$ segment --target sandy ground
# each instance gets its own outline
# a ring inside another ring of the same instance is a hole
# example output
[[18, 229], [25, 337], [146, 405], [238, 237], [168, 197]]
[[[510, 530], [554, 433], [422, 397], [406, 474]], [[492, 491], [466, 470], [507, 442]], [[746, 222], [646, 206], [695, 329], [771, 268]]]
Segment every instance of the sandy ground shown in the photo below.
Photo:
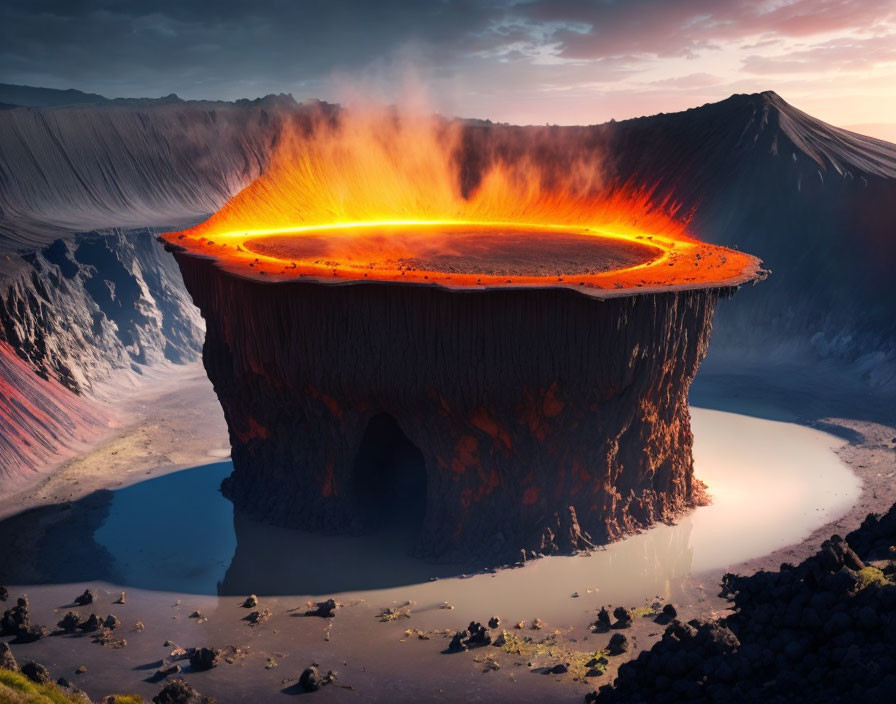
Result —
[[184, 468], [200, 465], [230, 456], [230, 448], [225, 421], [201, 362], [169, 367], [166, 371], [151, 373], [134, 392], [126, 393], [117, 388], [108, 395], [120, 398], [110, 404], [110, 415], [116, 418], [118, 426], [82, 454], [63, 463], [58, 469], [21, 493], [0, 495], [0, 519], [29, 508], [78, 499], [100, 489], [113, 489]]
[[[34, 659], [48, 666], [55, 676], [66, 676], [96, 699], [114, 691], [136, 691], [150, 698], [162, 686], [151, 678], [162, 658], [170, 658], [174, 643], [184, 647], [214, 646], [225, 650], [226, 659], [211, 672], [191, 672], [187, 660], [181, 660], [186, 680], [222, 703], [272, 701], [297, 693], [296, 682], [301, 671], [312, 662], [338, 673], [338, 681], [315, 695], [317, 702], [515, 701], [520, 702], [581, 702], [584, 694], [612, 679], [619, 664], [659, 639], [664, 628], [649, 615], [638, 617], [626, 633], [633, 645], [628, 654], [611, 658], [605, 675], [582, 679], [584, 661], [608, 643], [611, 633], [592, 633], [590, 626], [601, 603], [598, 595], [569, 596], [581, 616], [572, 624], [546, 622], [536, 631], [530, 624], [546, 610], [534, 594], [526, 613], [480, 613], [470, 608], [445, 609], [440, 602], [416, 603], [403, 610], [404, 602], [346, 601], [332, 619], [303, 615], [308, 603], [301, 597], [262, 597], [260, 606], [273, 612], [269, 621], [250, 626], [240, 598], [178, 594], [129, 588], [126, 605], [114, 604], [122, 587], [104, 583], [11, 586], [11, 598], [26, 590], [31, 601], [33, 620], [51, 627], [71, 608], [72, 599], [89, 586], [98, 593], [97, 605], [71, 609], [81, 613], [115, 614], [123, 622], [116, 635], [127, 640], [127, 647], [115, 648], [94, 643], [89, 635], [61, 635], [11, 647], [20, 662]], [[18, 513], [25, 509], [79, 499], [97, 490], [123, 486], [157, 475], [212, 461], [227, 453], [226, 430], [217, 403], [199, 364], [143, 389], [123, 409], [128, 419], [114, 435], [64, 467], [33, 490], [0, 501], [0, 517]], [[839, 451], [841, 458], [862, 480], [862, 492], [856, 505], [844, 515], [817, 530], [804, 542], [728, 569], [746, 573], [804, 559], [831, 533], [845, 534], [857, 526], [868, 512], [886, 510], [896, 499], [896, 428], [863, 420], [827, 419], [819, 425], [851, 439]], [[532, 639], [515, 647], [484, 647], [456, 654], [445, 654], [449, 632], [474, 620], [485, 623], [492, 615], [501, 615], [503, 628], [516, 637]], [[682, 618], [718, 616], [728, 607], [717, 595], [721, 571], [694, 575], [676, 605]], [[570, 674], [543, 674], [546, 667], [570, 662]], [[379, 616], [388, 607], [399, 610], [394, 620], [381, 621]], [[191, 540], [190, 534], [160, 535], [159, 540]], [[27, 546], [5, 554], [27, 559]], [[77, 666], [86, 665], [87, 673], [74, 675]], [[189, 617], [197, 609], [203, 618]], [[283, 558], [301, 560], [301, 554]]]

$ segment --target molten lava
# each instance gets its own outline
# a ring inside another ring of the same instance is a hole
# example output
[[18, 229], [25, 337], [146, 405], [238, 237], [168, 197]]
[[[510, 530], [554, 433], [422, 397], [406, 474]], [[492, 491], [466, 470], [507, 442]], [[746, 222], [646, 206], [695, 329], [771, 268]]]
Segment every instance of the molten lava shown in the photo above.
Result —
[[327, 283], [368, 280], [440, 285], [449, 288], [512, 286], [582, 287], [594, 295], [605, 296], [619, 290], [740, 284], [757, 276], [760, 262], [752, 256], [694, 240], [672, 207], [657, 207], [646, 192], [604, 187], [597, 158], [582, 149], [560, 160], [525, 153], [494, 159], [474, 185], [465, 188], [461, 124], [373, 111], [334, 118], [319, 112], [284, 137], [268, 171], [204, 223], [181, 233], [168, 233], [162, 237], [192, 253], [212, 257], [225, 269], [242, 275], [277, 280], [303, 279]]

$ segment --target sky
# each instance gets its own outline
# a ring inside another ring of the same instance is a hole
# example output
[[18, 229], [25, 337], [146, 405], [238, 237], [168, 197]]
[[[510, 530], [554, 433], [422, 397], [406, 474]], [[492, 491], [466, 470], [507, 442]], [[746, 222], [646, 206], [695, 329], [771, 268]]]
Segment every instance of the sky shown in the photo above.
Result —
[[83, 90], [113, 97], [156, 97], [176, 92], [181, 98], [234, 99], [289, 91], [298, 100], [314, 98], [343, 102], [362, 96], [385, 102], [416, 100], [444, 114], [526, 124], [587, 124], [684, 109], [743, 93], [773, 90], [794, 105], [832, 124], [896, 133], [896, 0], [251, 0], [0, 0], [0, 82]]

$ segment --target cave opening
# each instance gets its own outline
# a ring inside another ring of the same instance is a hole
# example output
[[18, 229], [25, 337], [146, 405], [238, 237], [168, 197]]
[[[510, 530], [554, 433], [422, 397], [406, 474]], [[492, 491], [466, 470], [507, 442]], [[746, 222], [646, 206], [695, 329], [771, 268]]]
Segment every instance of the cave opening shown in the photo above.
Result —
[[408, 439], [393, 416], [384, 412], [371, 418], [363, 435], [355, 461], [352, 480], [355, 507], [366, 531], [377, 532], [385, 530], [399, 532], [411, 542], [418, 537], [426, 511], [427, 485], [425, 462], [422, 452]]

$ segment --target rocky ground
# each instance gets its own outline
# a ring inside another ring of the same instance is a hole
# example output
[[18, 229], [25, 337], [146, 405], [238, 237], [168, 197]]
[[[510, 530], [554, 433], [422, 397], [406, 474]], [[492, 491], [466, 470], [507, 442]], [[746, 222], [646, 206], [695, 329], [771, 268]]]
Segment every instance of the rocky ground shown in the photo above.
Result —
[[701, 701], [712, 702], [782, 702], [803, 701], [848, 702], [889, 699], [896, 688], [896, 581], [896, 504], [884, 515], [872, 515], [844, 539], [836, 534], [824, 542], [817, 554], [796, 565], [785, 563], [775, 572], [760, 571], [750, 576], [724, 575], [722, 593], [732, 601], [733, 613], [723, 619], [675, 621], [667, 626], [660, 642], [620, 668], [616, 681], [585, 697], [586, 702], [612, 703]]
[[[582, 702], [587, 694], [615, 681], [619, 688], [600, 694], [611, 701], [654, 701], [653, 693], [625, 689], [634, 672], [640, 672], [645, 652], [665, 654], [678, 641], [721, 648], [719, 658], [738, 662], [757, 650], [734, 645], [727, 631], [741, 644], [758, 643], [763, 658], [774, 653], [772, 668], [791, 656], [774, 649], [796, 642], [806, 649], [793, 668], [798, 677], [811, 676], [819, 650], [802, 624], [789, 625], [795, 611], [773, 609], [766, 622], [753, 617], [770, 609], [765, 593], [782, 594], [788, 605], [814, 584], [809, 566], [776, 572], [782, 562], [798, 563], [812, 556], [833, 533], [849, 535], [869, 512], [885, 512], [896, 500], [896, 433], [889, 426], [838, 419], [840, 432], [850, 431], [851, 442], [840, 450], [841, 457], [863, 481], [863, 491], [853, 510], [817, 531], [804, 542], [729, 569], [751, 577], [726, 580], [732, 600], [719, 595], [721, 574], [693, 574], [689, 589], [670, 605], [665, 597], [642, 603], [601, 604], [600, 594], [571, 594], [562, 618], [553, 605], [540, 604], [536, 594], [525, 608], [452, 607], [448, 579], [443, 602], [409, 603], [397, 598], [308, 603], [304, 597], [262, 596], [244, 606], [247, 597], [177, 594], [129, 588], [121, 604], [121, 586], [101, 582], [12, 586], [0, 608], [10, 652], [27, 673], [65, 680], [98, 701], [112, 692], [125, 692], [160, 702], [202, 702], [201, 695], [225, 703], [276, 699], [312, 690], [316, 701], [446, 701]], [[28, 494], [2, 502], [0, 512], [8, 515], [26, 508], [78, 499], [98, 489], [201, 462], [225, 440], [213, 396], [205, 407], [185, 380], [154, 390], [132, 407], [134, 423], [124, 423], [117, 434]], [[840, 622], [825, 648], [820, 670], [839, 667], [828, 652], [836, 647], [851, 675], [841, 668], [834, 695], [867, 685], [866, 659], [887, 667], [873, 652], [886, 633], [887, 611], [877, 609], [881, 622], [868, 632], [871, 642], [832, 643], [869, 615], [859, 616], [871, 594], [888, 586], [892, 567], [875, 561], [871, 550], [889, 546], [877, 539], [867, 545], [847, 538], [858, 557], [881, 572], [859, 571], [837, 587], [842, 602], [823, 605], [821, 623]], [[3, 559], [29, 559], [27, 545], [21, 545]], [[3, 673], [0, 680], [6, 688], [27, 687]], [[763, 684], [782, 680], [775, 671], [767, 670]], [[162, 535], [158, 540], [190, 540], [190, 535]], [[684, 672], [680, 681], [696, 683], [703, 678]], [[821, 573], [821, 585], [845, 579]], [[89, 588], [93, 602], [77, 603]], [[728, 690], [728, 698], [736, 701], [740, 690]], [[201, 692], [192, 699], [187, 686]], [[881, 670], [870, 674], [876, 684]], [[9, 701], [21, 701], [0, 690]]]

